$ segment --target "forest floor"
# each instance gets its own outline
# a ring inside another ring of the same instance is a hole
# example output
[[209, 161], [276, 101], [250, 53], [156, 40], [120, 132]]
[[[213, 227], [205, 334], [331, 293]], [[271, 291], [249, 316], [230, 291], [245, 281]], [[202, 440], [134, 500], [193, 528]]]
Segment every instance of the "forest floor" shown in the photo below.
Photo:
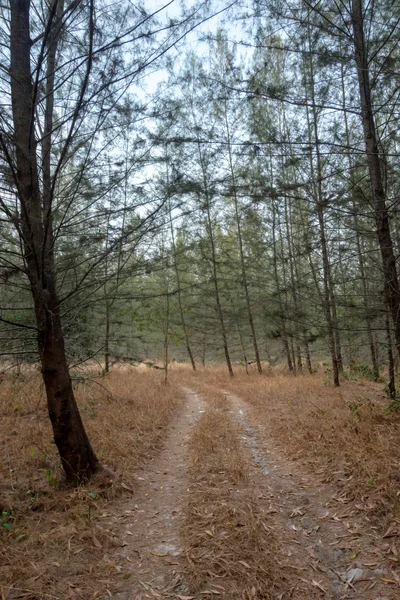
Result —
[[36, 374], [26, 375], [24, 381], [4, 381], [0, 388], [2, 427], [0, 502], [0, 599], [143, 600], [147, 598], [179, 600], [218, 598], [222, 600], [306, 600], [327, 599], [398, 600], [400, 596], [400, 418], [397, 412], [387, 412], [388, 401], [382, 385], [363, 380], [345, 380], [339, 390], [332, 387], [324, 374], [293, 376], [269, 370], [261, 376], [239, 372], [230, 380], [221, 367], [195, 372], [176, 367], [166, 388], [160, 373], [116, 370], [104, 379], [78, 380], [76, 393], [92, 442], [108, 471], [99, 474], [87, 487], [74, 490], [62, 487], [41, 391]]

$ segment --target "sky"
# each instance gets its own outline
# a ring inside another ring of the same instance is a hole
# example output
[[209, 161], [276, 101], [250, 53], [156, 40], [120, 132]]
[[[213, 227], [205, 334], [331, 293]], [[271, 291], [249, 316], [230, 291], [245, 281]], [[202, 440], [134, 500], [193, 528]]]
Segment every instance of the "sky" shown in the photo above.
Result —
[[[222, 10], [231, 4], [231, 0], [214, 0], [210, 5], [210, 13], [215, 15], [208, 19], [193, 30], [171, 50], [169, 56], [175, 54], [178, 63], [183, 54], [183, 47], [195, 49], [197, 55], [207, 54], [207, 45], [200, 40], [204, 35], [216, 33], [218, 29], [222, 25], [226, 12]], [[174, 0], [170, 1], [150, 0], [146, 0], [145, 5], [147, 10], [155, 11], [161, 9], [160, 17], [164, 22], [170, 19], [179, 19], [182, 13], [182, 6], [187, 10], [194, 6], [198, 3], [193, 0]], [[158, 84], [167, 79], [167, 71], [161, 67], [156, 68], [147, 74], [145, 85], [148, 92], [153, 93], [156, 89]], [[243, 31], [238, 24], [231, 21], [229, 25], [229, 35], [230, 39], [238, 38], [243, 35]]]

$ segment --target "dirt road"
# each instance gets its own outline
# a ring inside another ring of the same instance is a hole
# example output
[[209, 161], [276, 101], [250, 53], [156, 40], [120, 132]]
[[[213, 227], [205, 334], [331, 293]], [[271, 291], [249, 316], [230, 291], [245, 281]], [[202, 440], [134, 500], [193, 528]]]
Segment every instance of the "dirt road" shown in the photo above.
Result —
[[[250, 591], [241, 589], [239, 582], [232, 597], [232, 587], [224, 585], [223, 575], [214, 588], [193, 592], [185, 577], [185, 565], [191, 560], [190, 549], [185, 548], [180, 536], [186, 507], [192, 492], [188, 476], [191, 466], [187, 446], [199, 418], [209, 407], [208, 399], [194, 390], [185, 388], [186, 404], [170, 428], [162, 450], [138, 476], [137, 488], [118, 535], [123, 541], [118, 553], [110, 558], [118, 573], [118, 582], [109, 593], [109, 598], [120, 600], [135, 600], [147, 598], [178, 599], [219, 597], [225, 600], [238, 600], [250, 598], [281, 600], [292, 598], [297, 600], [326, 599], [395, 600], [400, 598], [399, 584], [385, 555], [375, 546], [376, 533], [367, 520], [363, 520], [350, 499], [321, 481], [319, 473], [311, 473], [300, 462], [287, 460], [255, 419], [250, 407], [238, 397], [223, 391], [225, 405], [217, 408], [239, 426], [239, 437], [251, 483], [257, 497], [259, 514], [265, 515], [269, 528], [278, 544], [274, 565], [278, 578], [269, 595], [260, 595], [256, 580]], [[246, 565], [251, 572], [252, 565], [245, 561], [237, 561]]]

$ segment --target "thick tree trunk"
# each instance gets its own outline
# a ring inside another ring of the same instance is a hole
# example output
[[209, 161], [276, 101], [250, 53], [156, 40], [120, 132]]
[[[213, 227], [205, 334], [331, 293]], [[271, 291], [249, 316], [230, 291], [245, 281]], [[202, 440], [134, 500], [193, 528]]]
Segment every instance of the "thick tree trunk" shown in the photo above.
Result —
[[400, 289], [390, 228], [382, 171], [377, 134], [371, 96], [371, 90], [369, 74], [369, 64], [364, 37], [364, 30], [362, 0], [352, 0], [352, 13], [353, 37], [359, 85], [362, 121], [372, 195], [374, 201], [376, 229], [382, 260], [386, 299], [391, 312], [394, 325], [395, 340], [397, 351], [400, 357]]
[[73, 484], [77, 484], [87, 479], [97, 470], [98, 462], [85, 431], [74, 396], [66, 358], [57, 297], [55, 291], [49, 294], [49, 301], [55, 304], [45, 306], [39, 299], [35, 300], [37, 321], [39, 330], [38, 339], [42, 371], [46, 392], [49, 414], [53, 429], [55, 443], [58, 449], [67, 480]]
[[30, 64], [30, 37], [29, 16], [30, 0], [12, 0], [11, 8], [11, 83], [16, 165], [16, 185], [21, 208], [21, 230], [25, 262], [33, 297], [38, 334], [38, 347], [47, 399], [49, 414], [53, 429], [55, 441], [67, 479], [71, 483], [76, 484], [86, 479], [96, 471], [98, 463], [85, 431], [74, 396], [65, 353], [58, 296], [55, 283], [54, 246], [51, 217], [51, 198], [49, 183], [41, 196], [36, 153], [37, 147], [33, 121], [35, 112], [33, 103], [34, 93]]

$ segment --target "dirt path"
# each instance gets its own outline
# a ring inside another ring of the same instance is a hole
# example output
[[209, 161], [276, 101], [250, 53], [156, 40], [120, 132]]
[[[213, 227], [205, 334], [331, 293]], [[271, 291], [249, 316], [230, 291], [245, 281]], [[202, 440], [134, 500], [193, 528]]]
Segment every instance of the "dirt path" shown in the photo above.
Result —
[[350, 598], [362, 600], [395, 600], [400, 598], [399, 582], [394, 579], [387, 562], [387, 558], [376, 545], [378, 537], [373, 527], [368, 526], [368, 522], [355, 515], [358, 511], [342, 493], [325, 484], [302, 469], [299, 463], [287, 460], [267, 437], [265, 430], [256, 423], [247, 404], [235, 395], [223, 391], [231, 405], [231, 413], [241, 424], [245, 433], [242, 440], [248, 447], [259, 470], [260, 502], [268, 501], [267, 511], [273, 518], [274, 531], [281, 534], [283, 555], [287, 555], [286, 565], [281, 565], [292, 573], [293, 586], [292, 591], [293, 597], [303, 596], [304, 600], [318, 597], [336, 600]]
[[178, 417], [173, 421], [160, 454], [150, 461], [138, 475], [138, 487], [133, 496], [131, 509], [125, 511], [126, 515], [124, 526], [118, 535], [122, 539], [121, 550], [113, 559], [119, 574], [120, 583], [118, 592], [108, 594], [114, 600], [132, 600], [148, 598], [176, 598], [187, 593], [187, 588], [177, 568], [179, 564], [178, 558], [183, 549], [179, 539], [179, 524], [187, 490], [186, 442], [192, 428], [198, 417], [204, 410], [204, 403], [201, 396], [189, 389], [185, 389], [186, 401]]
[[[241, 439], [261, 512], [266, 515], [275, 535], [281, 542], [275, 559], [283, 575], [284, 588], [267, 600], [346, 600], [398, 600], [400, 596], [398, 583], [394, 578], [382, 549], [376, 546], [377, 532], [364, 520], [343, 493], [322, 482], [320, 477], [302, 469], [301, 463], [288, 460], [274, 443], [265, 428], [257, 423], [250, 406], [236, 396], [224, 391], [228, 402], [227, 410], [239, 424], [242, 432]], [[207, 398], [185, 387], [186, 402], [171, 426], [160, 454], [150, 461], [138, 475], [138, 484], [133, 492], [132, 500], [121, 525], [121, 518], [113, 524], [113, 518], [103, 521], [109, 530], [116, 528], [116, 547], [105, 558], [105, 585], [109, 577], [111, 590], [104, 600], [144, 600], [148, 598], [179, 600], [189, 598], [197, 600], [208, 597], [209, 591], [193, 595], [182, 577], [184, 549], [179, 537], [183, 515], [190, 493], [187, 476], [188, 464], [186, 443], [198, 418], [208, 408]], [[229, 596], [228, 600], [240, 600]]]

